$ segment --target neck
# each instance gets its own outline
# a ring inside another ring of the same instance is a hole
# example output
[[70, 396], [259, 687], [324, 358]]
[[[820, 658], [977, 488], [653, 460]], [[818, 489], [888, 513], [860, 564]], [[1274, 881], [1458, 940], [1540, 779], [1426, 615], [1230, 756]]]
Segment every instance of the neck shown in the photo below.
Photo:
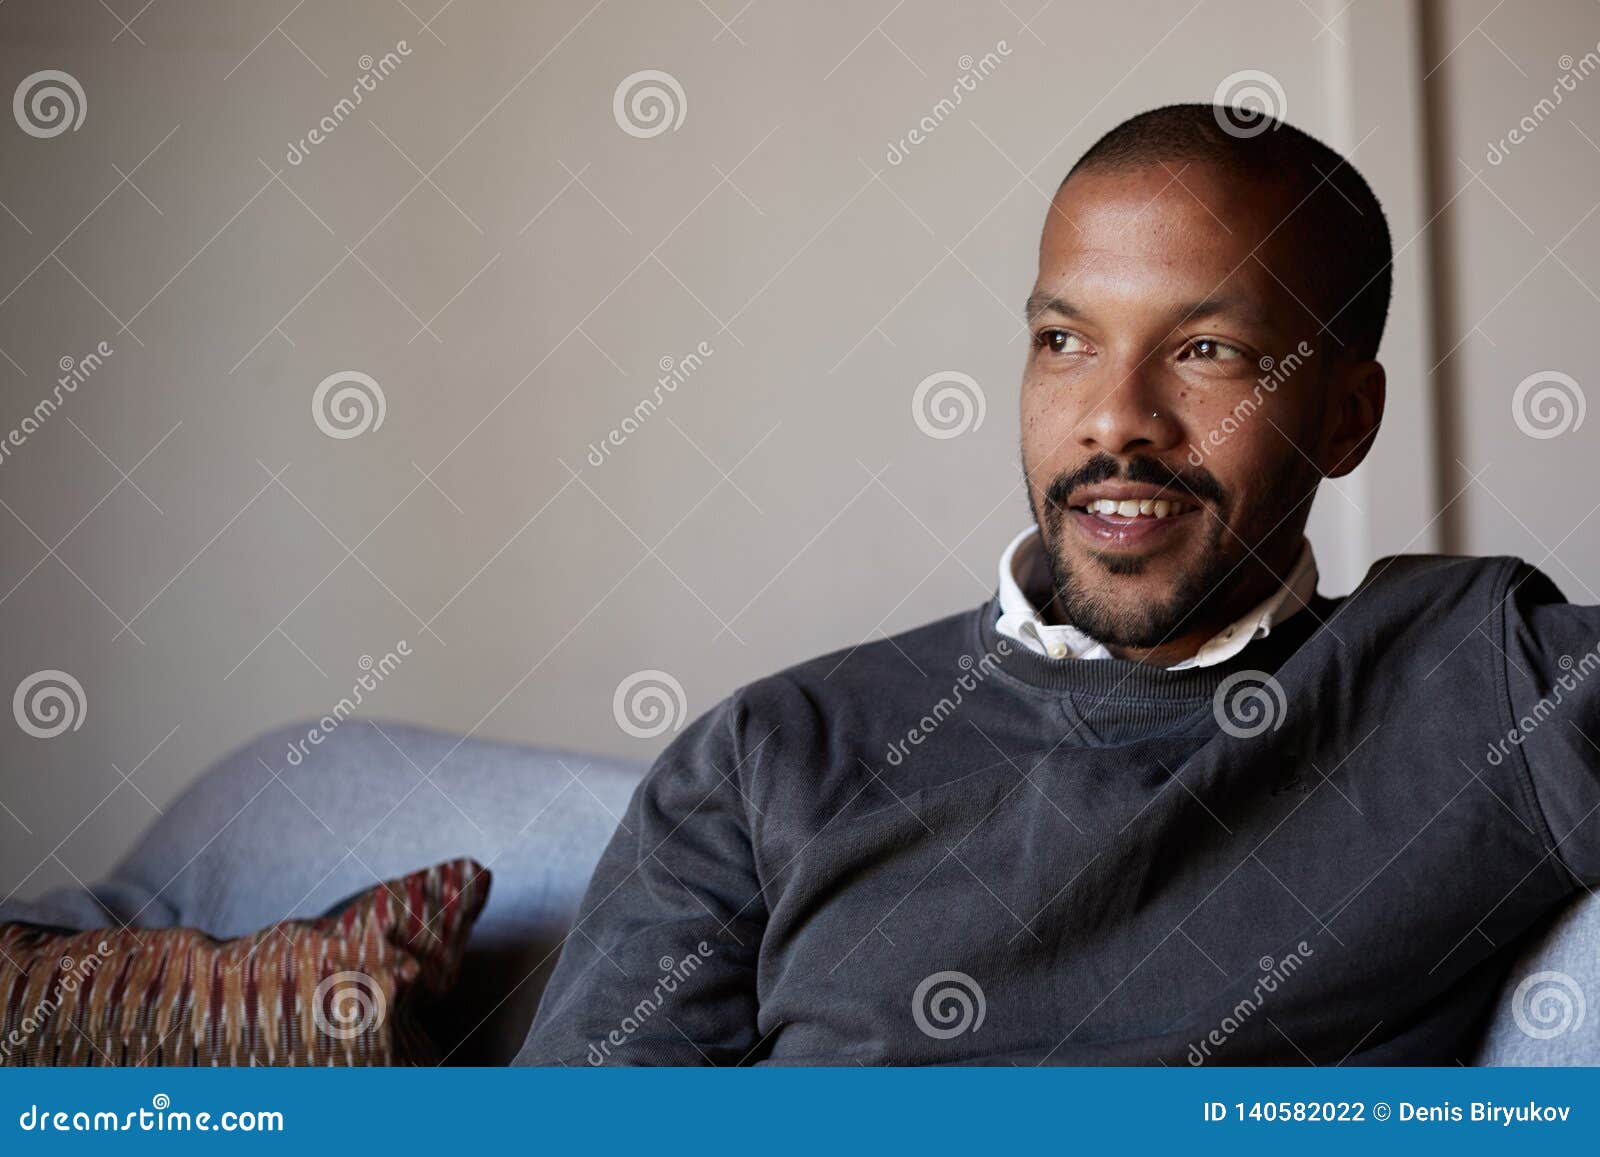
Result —
[[1209, 640], [1227, 624], [1223, 623], [1213, 629], [1209, 626], [1170, 640], [1151, 648], [1124, 647], [1107, 643], [1107, 649], [1115, 658], [1162, 667], [1169, 667], [1194, 657]]

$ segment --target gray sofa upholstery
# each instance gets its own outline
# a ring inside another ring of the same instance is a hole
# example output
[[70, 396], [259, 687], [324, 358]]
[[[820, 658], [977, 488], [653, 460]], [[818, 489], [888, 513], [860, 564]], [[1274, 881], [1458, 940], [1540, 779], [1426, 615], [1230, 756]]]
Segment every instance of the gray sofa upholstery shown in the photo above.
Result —
[[[488, 903], [473, 933], [460, 984], [430, 1020], [451, 1064], [505, 1064], [516, 1055], [591, 871], [644, 769], [640, 764], [459, 737], [407, 726], [349, 720], [295, 767], [286, 762], [288, 747], [306, 728], [292, 727], [263, 736], [220, 761], [179, 797], [105, 881], [87, 890], [71, 888], [0, 905], [0, 918], [83, 929], [124, 922], [141, 927], [192, 926], [222, 938], [242, 935], [288, 917], [313, 917], [372, 884], [448, 858], [470, 854], [494, 874]], [[1531, 936], [1511, 971], [1477, 1061], [1484, 1064], [1600, 1064], [1600, 897], [1586, 897]]]

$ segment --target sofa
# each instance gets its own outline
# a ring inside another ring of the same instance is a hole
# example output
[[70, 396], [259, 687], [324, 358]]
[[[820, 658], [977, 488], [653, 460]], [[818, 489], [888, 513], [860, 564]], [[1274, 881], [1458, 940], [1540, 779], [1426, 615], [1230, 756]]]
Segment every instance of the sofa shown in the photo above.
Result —
[[[316, 916], [373, 884], [446, 859], [468, 855], [490, 869], [493, 879], [487, 906], [473, 930], [458, 985], [427, 1014], [427, 1026], [450, 1065], [504, 1065], [516, 1057], [595, 863], [646, 768], [643, 763], [474, 739], [403, 725], [349, 719], [294, 763], [286, 755], [308, 729], [298, 725], [264, 735], [217, 762], [181, 794], [102, 883], [86, 888], [62, 888], [32, 900], [12, 899], [0, 905], [0, 919], [80, 929], [127, 923], [138, 927], [195, 927], [221, 939], [241, 936], [285, 918]], [[1600, 1065], [1600, 989], [1600, 896], [1586, 896], [1533, 932], [1509, 974], [1476, 1060], [1485, 1065]]]

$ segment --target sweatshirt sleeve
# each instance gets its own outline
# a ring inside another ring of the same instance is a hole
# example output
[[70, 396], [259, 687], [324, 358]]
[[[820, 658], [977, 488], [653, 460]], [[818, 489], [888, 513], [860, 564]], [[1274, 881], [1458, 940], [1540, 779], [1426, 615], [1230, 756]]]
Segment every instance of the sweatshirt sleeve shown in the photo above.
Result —
[[738, 733], [742, 720], [735, 696], [696, 720], [666, 749], [638, 788], [596, 869], [517, 1063], [527, 1065], [677, 1065], [738, 1064], [761, 1043], [757, 1023], [756, 967], [766, 915], [755, 867], [747, 798], [741, 786], [746, 754]]
[[1520, 562], [1510, 574], [1510, 584], [1503, 601], [1505, 624], [1504, 654], [1511, 722], [1507, 735], [1490, 750], [1525, 762], [1537, 807], [1556, 859], [1574, 878], [1574, 886], [1600, 884], [1600, 607], [1569, 604], [1554, 583], [1539, 570]]

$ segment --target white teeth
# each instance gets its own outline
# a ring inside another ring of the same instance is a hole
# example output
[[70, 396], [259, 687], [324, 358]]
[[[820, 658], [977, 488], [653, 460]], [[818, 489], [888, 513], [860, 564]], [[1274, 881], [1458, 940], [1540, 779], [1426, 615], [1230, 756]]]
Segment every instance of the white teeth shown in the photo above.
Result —
[[1118, 500], [1106, 498], [1091, 500], [1085, 508], [1090, 514], [1115, 515], [1122, 517], [1133, 517], [1137, 516], [1161, 518], [1187, 512], [1192, 506], [1181, 501], [1162, 499]]

